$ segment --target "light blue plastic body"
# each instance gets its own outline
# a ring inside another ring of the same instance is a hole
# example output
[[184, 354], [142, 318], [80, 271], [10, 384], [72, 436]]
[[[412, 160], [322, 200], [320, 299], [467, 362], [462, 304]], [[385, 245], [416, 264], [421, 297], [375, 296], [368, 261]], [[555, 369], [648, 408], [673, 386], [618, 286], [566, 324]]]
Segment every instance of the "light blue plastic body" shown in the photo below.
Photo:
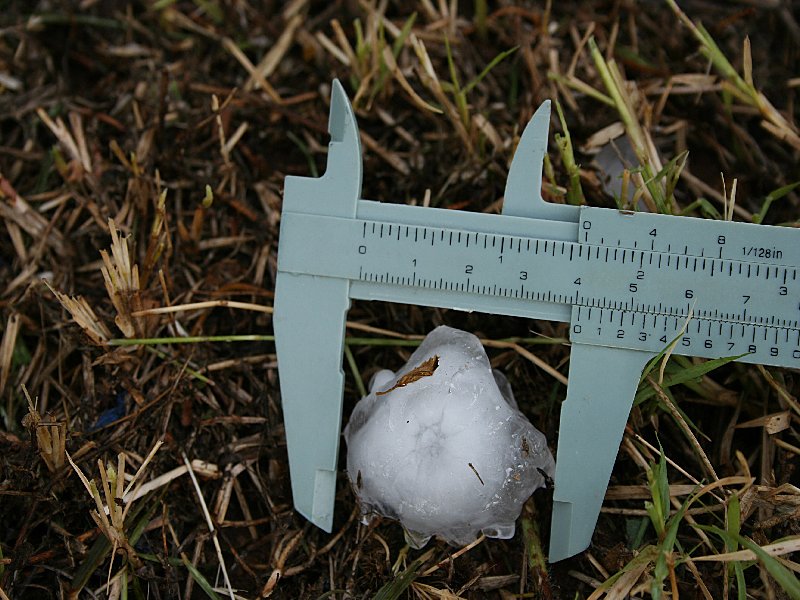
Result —
[[549, 558], [552, 562], [574, 555], [589, 546], [643, 366], [677, 336], [674, 353], [712, 358], [742, 355], [741, 361], [800, 368], [800, 282], [797, 278], [800, 233], [790, 229], [545, 203], [541, 196], [541, 169], [549, 132], [550, 104], [546, 101], [536, 112], [522, 135], [510, 168], [501, 215], [387, 204], [361, 199], [362, 162], [358, 130], [353, 111], [339, 81], [333, 82], [329, 128], [331, 136], [326, 173], [320, 178], [286, 177], [279, 247], [274, 323], [293, 495], [296, 509], [317, 526], [331, 532], [341, 423], [343, 384], [342, 362], [346, 316], [351, 299], [379, 300], [570, 322], [571, 357], [567, 395], [561, 411]]

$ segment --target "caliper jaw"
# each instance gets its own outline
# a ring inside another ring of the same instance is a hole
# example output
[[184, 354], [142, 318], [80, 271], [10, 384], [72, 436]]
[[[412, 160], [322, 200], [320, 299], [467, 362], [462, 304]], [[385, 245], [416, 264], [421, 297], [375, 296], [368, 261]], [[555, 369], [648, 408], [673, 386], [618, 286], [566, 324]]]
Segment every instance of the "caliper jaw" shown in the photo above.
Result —
[[[355, 217], [362, 184], [362, 158], [360, 140], [357, 122], [348, 98], [339, 80], [334, 80], [332, 85], [328, 129], [331, 138], [329, 144], [326, 169], [324, 174], [318, 178], [291, 176], [285, 177], [282, 213], [293, 212], [351, 218]], [[280, 245], [279, 247], [279, 270], [280, 268]]]
[[543, 164], [547, 149], [551, 109], [551, 101], [545, 100], [536, 111], [526, 126], [515, 151], [509, 170], [504, 195], [502, 210], [503, 215], [523, 217], [555, 221], [578, 222], [580, 207], [578, 206], [551, 203], [544, 201], [541, 193]]
[[[283, 272], [279, 242], [278, 265], [275, 292], [273, 321], [293, 498], [296, 509], [311, 522], [329, 533], [332, 529], [344, 383], [342, 365], [346, 315], [349, 307], [349, 280]], [[329, 123], [330, 140], [326, 171], [321, 178], [286, 177], [282, 214], [302, 213], [354, 218], [360, 196], [362, 176], [361, 150], [357, 123], [348, 99], [340, 83], [333, 81]]]
[[628, 349], [573, 343], [571, 347], [567, 396], [561, 408], [549, 553], [549, 561], [554, 562], [570, 557], [589, 547], [641, 375], [647, 362], [654, 357], [653, 353]]

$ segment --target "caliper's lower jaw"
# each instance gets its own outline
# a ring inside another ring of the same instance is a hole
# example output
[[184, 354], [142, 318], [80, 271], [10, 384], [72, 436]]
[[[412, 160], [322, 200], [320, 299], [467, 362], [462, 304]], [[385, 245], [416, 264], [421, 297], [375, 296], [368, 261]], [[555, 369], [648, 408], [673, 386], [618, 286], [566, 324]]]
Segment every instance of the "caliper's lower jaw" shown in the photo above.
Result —
[[[276, 284], [273, 322], [282, 392], [282, 401], [293, 496], [296, 509], [316, 525], [328, 532], [332, 530], [343, 391], [342, 355], [346, 314], [349, 304], [347, 280], [279, 272]], [[328, 395], [327, 401], [319, 402], [321, 391]]]
[[644, 367], [655, 354], [642, 351], [574, 343], [571, 348], [567, 396], [561, 408], [549, 557], [550, 563], [562, 560], [585, 550], [590, 544], [639, 381]]

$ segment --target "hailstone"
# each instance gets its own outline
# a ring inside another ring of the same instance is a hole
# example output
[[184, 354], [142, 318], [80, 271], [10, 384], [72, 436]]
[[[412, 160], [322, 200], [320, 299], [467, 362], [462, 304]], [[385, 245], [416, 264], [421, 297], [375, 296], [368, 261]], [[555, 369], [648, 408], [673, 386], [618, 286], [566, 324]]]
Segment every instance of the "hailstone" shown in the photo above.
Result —
[[488, 358], [476, 335], [441, 325], [429, 334], [399, 372], [381, 371], [373, 377], [369, 394], [358, 402], [345, 431], [348, 475], [360, 503], [364, 524], [377, 515], [396, 519], [403, 525], [409, 545], [420, 548], [434, 535], [454, 545], [467, 545], [482, 532], [488, 537], [512, 538], [523, 503], [546, 482], [542, 472], [553, 478], [554, 460], [544, 437], [518, 409], [506, 377], [491, 368]]

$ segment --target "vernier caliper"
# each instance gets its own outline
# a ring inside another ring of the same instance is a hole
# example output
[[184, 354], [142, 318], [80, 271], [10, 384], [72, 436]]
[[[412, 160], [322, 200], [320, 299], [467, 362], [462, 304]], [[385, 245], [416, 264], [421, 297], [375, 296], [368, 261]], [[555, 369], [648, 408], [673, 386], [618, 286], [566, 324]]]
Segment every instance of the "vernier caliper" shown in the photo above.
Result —
[[643, 366], [673, 341], [674, 353], [709, 358], [743, 355], [738, 361], [800, 368], [800, 232], [787, 228], [546, 203], [541, 196], [541, 168], [547, 145], [550, 105], [546, 101], [535, 113], [520, 139], [508, 176], [501, 216], [361, 200], [362, 158], [356, 119], [342, 86], [334, 80], [329, 119], [330, 140], [326, 172], [321, 178], [287, 177], [285, 183], [274, 307], [274, 327], [294, 504], [300, 513], [327, 532], [332, 526], [343, 395], [342, 363], [346, 316], [351, 299], [378, 300], [568, 322], [571, 352], [567, 395], [561, 409], [549, 558], [552, 562], [574, 555], [589, 546]]

